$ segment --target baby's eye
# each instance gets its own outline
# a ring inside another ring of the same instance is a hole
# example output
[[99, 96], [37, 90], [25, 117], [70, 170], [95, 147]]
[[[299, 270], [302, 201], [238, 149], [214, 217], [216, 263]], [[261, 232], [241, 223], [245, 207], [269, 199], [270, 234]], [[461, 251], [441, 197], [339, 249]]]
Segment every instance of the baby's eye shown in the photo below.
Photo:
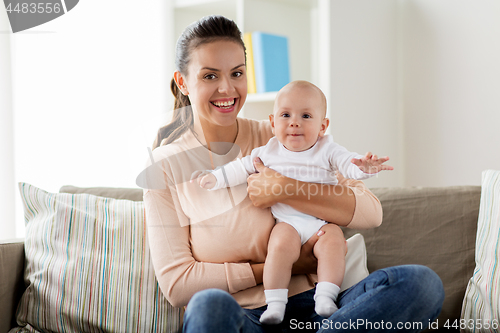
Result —
[[310, 116], [312, 115], [307, 114], [304, 114], [302, 117], [307, 119], [312, 117]]
[[290, 116], [289, 113], [286, 112], [281, 115], [283, 117], [289, 117]]

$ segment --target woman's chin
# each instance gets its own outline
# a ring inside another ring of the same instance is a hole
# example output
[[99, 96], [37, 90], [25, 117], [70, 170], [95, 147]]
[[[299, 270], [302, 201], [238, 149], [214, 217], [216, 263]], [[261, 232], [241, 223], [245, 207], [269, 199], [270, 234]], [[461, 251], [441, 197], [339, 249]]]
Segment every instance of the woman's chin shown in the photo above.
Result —
[[237, 116], [238, 112], [233, 112], [229, 113], [226, 113], [212, 114], [211, 119], [208, 121], [210, 122], [214, 125], [223, 127], [227, 127], [234, 126]]
[[232, 110], [219, 110], [215, 109], [211, 114], [212, 114], [212, 119], [217, 123], [222, 126], [227, 126], [234, 125], [234, 123], [239, 112], [240, 111], [235, 108], [230, 109]]

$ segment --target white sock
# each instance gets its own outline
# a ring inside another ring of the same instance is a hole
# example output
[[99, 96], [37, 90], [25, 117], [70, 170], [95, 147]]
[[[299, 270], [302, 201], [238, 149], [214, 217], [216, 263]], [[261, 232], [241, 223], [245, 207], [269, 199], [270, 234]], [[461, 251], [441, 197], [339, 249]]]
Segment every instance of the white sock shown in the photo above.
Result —
[[266, 311], [262, 314], [260, 318], [260, 322], [264, 324], [278, 324], [282, 322], [284, 317], [287, 301], [288, 303], [288, 289], [272, 289], [268, 290], [264, 290], [266, 298], [266, 302], [268, 305]]
[[319, 282], [316, 286], [316, 291], [314, 297], [315, 303], [315, 312], [321, 316], [328, 318], [330, 316], [339, 309], [335, 303], [341, 287], [329, 282]]

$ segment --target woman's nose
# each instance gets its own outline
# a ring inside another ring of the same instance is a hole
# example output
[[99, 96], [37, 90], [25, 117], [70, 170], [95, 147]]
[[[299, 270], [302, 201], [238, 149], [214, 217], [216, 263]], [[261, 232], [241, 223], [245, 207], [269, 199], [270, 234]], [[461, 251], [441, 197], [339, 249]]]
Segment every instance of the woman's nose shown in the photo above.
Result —
[[233, 92], [234, 92], [235, 89], [234, 86], [229, 78], [225, 77], [224, 76], [220, 82], [219, 89], [219, 93], [224, 94], [229, 94]]

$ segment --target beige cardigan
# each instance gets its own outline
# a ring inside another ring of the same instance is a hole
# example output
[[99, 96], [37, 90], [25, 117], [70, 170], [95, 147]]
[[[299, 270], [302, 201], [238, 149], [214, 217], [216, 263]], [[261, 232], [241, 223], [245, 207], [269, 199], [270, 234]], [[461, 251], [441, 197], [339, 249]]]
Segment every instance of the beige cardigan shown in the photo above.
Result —
[[[153, 151], [153, 162], [147, 169], [145, 181], [149, 184], [144, 192], [144, 200], [146, 211], [147, 231], [154, 268], [161, 289], [168, 301], [175, 306], [184, 306], [196, 292], [209, 288], [216, 288], [229, 291], [243, 308], [254, 308], [265, 305], [265, 301], [262, 284], [257, 285], [249, 263], [264, 263], [266, 255], [268, 239], [275, 221], [269, 209], [255, 208], [247, 195], [246, 183], [229, 189], [210, 191], [203, 190], [195, 183], [189, 182], [192, 173], [197, 170], [212, 169], [236, 158], [248, 155], [252, 149], [265, 144], [272, 136], [269, 122], [238, 118], [239, 131], [234, 146], [224, 143], [229, 151], [224, 155], [214, 154], [201, 145], [192, 132], [188, 131], [171, 144], [159, 147]], [[351, 187], [356, 196], [356, 206], [353, 218], [349, 226], [359, 228], [375, 227], [381, 223], [382, 211], [379, 201], [365, 186], [361, 181], [347, 180], [339, 175], [339, 184]], [[316, 280], [314, 275], [293, 275], [289, 287], [289, 297], [313, 288]]]

